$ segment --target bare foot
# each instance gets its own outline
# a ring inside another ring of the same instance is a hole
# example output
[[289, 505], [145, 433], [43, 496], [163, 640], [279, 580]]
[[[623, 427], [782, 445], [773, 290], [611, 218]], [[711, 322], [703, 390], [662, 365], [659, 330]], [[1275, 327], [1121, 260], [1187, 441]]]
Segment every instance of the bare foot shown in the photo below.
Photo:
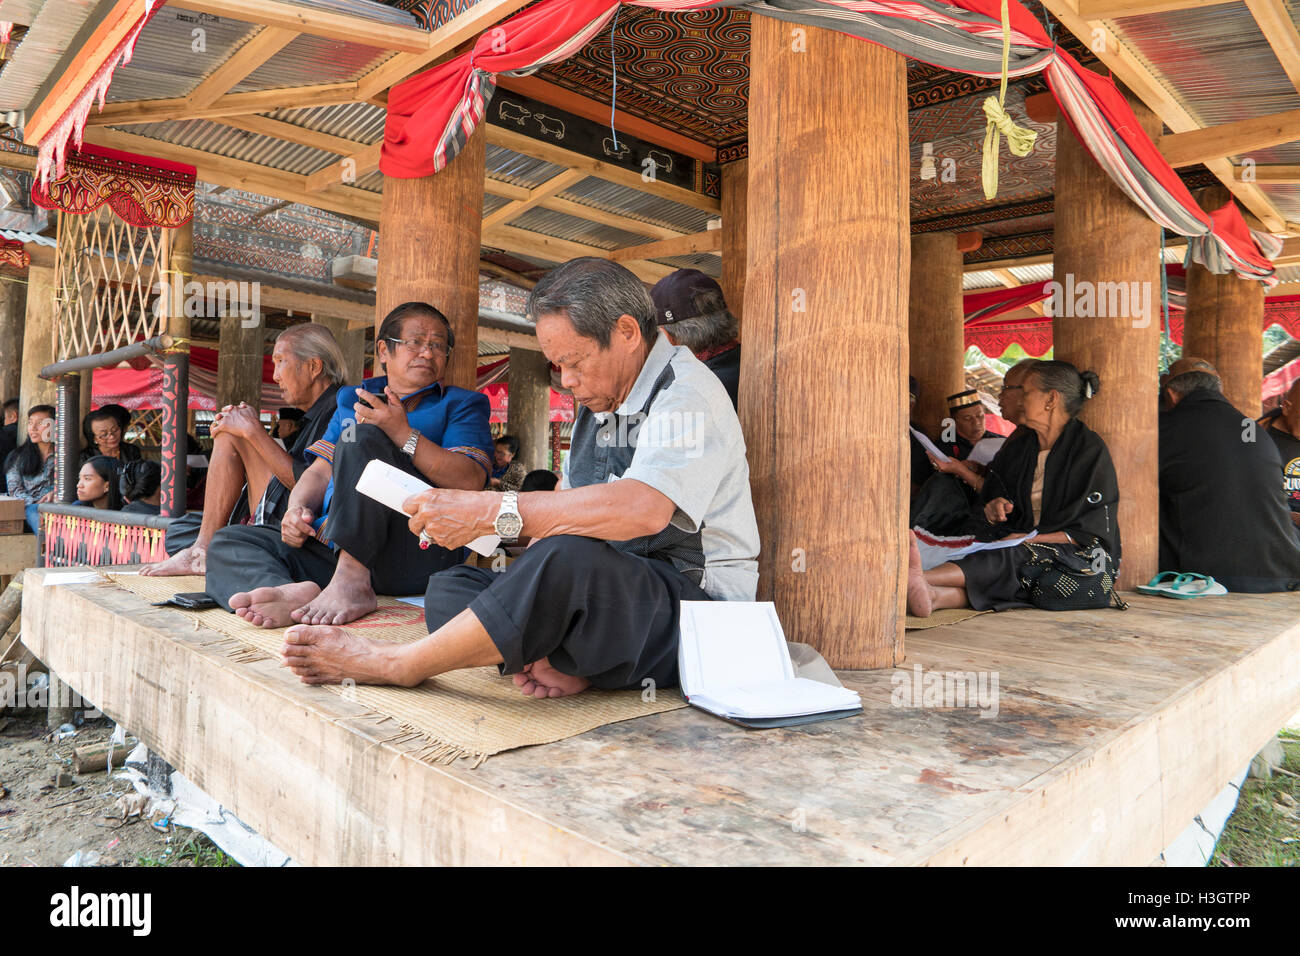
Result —
[[139, 573], [144, 576], [175, 576], [204, 574], [206, 569], [206, 550], [196, 545], [182, 550], [160, 562], [142, 567]]
[[545, 657], [526, 666], [521, 673], [513, 675], [513, 681], [525, 695], [541, 698], [552, 698], [575, 695], [590, 687], [590, 682], [585, 678], [563, 674], [551, 666]]
[[399, 664], [400, 646], [367, 638], [335, 626], [297, 625], [286, 630], [282, 654], [283, 663], [306, 684], [337, 683], [347, 678], [365, 684], [395, 684], [413, 686], [421, 681], [404, 678]]
[[235, 614], [257, 626], [268, 628], [284, 627], [293, 623], [291, 612], [321, 593], [318, 585], [309, 581], [273, 587], [263, 587], [232, 595], [229, 602]]
[[369, 583], [336, 573], [328, 586], [292, 611], [292, 620], [300, 624], [317, 625], [340, 625], [354, 621], [377, 608], [377, 598]]
[[926, 618], [932, 614], [934, 597], [933, 590], [924, 577], [924, 573], [921, 568], [921, 559], [915, 534], [908, 532], [909, 548], [909, 562], [907, 588], [907, 612], [917, 617]]

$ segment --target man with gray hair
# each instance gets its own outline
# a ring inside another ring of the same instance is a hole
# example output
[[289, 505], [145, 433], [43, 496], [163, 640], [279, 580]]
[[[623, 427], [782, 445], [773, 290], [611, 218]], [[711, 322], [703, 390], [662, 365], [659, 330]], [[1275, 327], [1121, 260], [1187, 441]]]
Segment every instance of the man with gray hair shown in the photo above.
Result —
[[1173, 363], [1161, 389], [1170, 409], [1159, 416], [1160, 571], [1194, 572], [1210, 576], [1233, 592], [1268, 592], [1293, 590], [1300, 585], [1300, 547], [1295, 538], [1283, 489], [1276, 478], [1282, 466], [1275, 443], [1257, 432], [1256, 422], [1231, 405], [1222, 393], [1221, 380], [1213, 364], [1190, 356]]
[[738, 394], [740, 359], [739, 326], [735, 317], [728, 308], [721, 288], [715, 280], [697, 269], [680, 269], [661, 279], [652, 289], [650, 294], [656, 308], [658, 323], [672, 344], [686, 347], [717, 376], [727, 390], [734, 409], [738, 408]]
[[504, 572], [460, 565], [432, 575], [424, 598], [428, 637], [407, 645], [376, 641], [330, 625], [289, 627], [282, 652], [285, 664], [306, 683], [361, 682], [412, 686], [449, 670], [495, 664], [527, 695], [542, 698], [572, 695], [592, 686], [609, 689], [677, 684], [678, 619], [681, 600], [754, 600], [757, 581], [758, 535], [740, 426], [723, 385], [686, 347], [675, 346], [658, 331], [654, 306], [642, 283], [622, 265], [590, 257], [572, 260], [547, 274], [530, 293], [528, 308], [542, 349], [579, 405], [560, 490], [526, 493], [430, 489], [405, 501], [411, 530], [446, 548], [457, 548], [485, 534], [497, 534], [507, 546], [531, 538], [530, 544]]
[[169, 558], [142, 569], [141, 574], [157, 576], [204, 574], [207, 548], [217, 530], [250, 514], [256, 524], [278, 524], [286, 509], [289, 491], [311, 462], [305, 452], [324, 432], [333, 416], [337, 392], [344, 382], [346, 364], [342, 351], [328, 327], [314, 323], [303, 323], [288, 328], [277, 337], [273, 351], [274, 380], [281, 388], [287, 405], [305, 411], [288, 451], [273, 439], [259, 421], [257, 410], [243, 403], [225, 408], [216, 416], [210, 433], [214, 441], [206, 482], [204, 511], [177, 519], [168, 530], [166, 542]]

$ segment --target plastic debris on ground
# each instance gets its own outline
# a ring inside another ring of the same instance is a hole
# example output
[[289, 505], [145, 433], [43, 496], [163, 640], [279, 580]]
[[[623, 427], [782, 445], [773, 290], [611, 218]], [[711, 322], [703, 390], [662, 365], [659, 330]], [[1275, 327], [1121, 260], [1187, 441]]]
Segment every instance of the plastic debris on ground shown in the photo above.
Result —
[[166, 796], [150, 788], [144, 772], [148, 762], [148, 748], [140, 743], [126, 758], [124, 769], [115, 775], [116, 779], [127, 779], [147, 801], [140, 817], [150, 820], [154, 829], [164, 832], [174, 825], [203, 832], [220, 849], [242, 866], [281, 867], [297, 865], [288, 856], [262, 837], [177, 771], [170, 774], [171, 795]]

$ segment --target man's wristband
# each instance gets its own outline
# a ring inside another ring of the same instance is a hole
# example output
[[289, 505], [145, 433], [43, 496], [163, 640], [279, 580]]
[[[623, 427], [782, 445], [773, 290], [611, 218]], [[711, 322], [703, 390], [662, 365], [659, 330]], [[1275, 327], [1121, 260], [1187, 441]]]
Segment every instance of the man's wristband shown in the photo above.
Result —
[[420, 435], [419, 431], [413, 429], [405, 444], [402, 447], [402, 451], [410, 457], [413, 458], [416, 452]]

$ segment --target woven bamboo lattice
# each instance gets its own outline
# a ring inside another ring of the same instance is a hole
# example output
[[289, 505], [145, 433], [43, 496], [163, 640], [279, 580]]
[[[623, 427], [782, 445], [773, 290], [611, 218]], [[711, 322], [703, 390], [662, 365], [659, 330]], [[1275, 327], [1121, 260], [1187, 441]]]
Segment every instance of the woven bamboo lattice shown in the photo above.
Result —
[[168, 231], [159, 227], [137, 227], [127, 224], [106, 207], [83, 215], [60, 212], [56, 263], [57, 301], [57, 352], [59, 360], [105, 352], [166, 332], [166, 316], [153, 307], [166, 273]]
[[132, 412], [126, 440], [150, 447], [161, 447], [163, 424], [163, 412], [159, 409], [141, 409]]

